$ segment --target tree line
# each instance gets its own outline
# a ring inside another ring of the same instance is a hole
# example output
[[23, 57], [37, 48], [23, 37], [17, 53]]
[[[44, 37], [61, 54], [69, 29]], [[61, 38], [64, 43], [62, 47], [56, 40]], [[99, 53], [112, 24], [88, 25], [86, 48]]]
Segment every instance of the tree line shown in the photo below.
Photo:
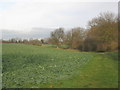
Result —
[[118, 45], [118, 34], [119, 32], [118, 27], [118, 23], [120, 24], [118, 20], [117, 15], [114, 14], [109, 12], [105, 12], [107, 13], [100, 13], [100, 15], [99, 16], [94, 18], [88, 22], [88, 27], [89, 28], [85, 29], [81, 27], [72, 28], [72, 29], [66, 32], [65, 33], [64, 28], [59, 28], [52, 32], [51, 31], [51, 36], [48, 41], [52, 44], [57, 45], [57, 47], [58, 47], [62, 45], [68, 45], [69, 47], [70, 48], [75, 49], [79, 49], [81, 51], [114, 51], [118, 50], [119, 46]]
[[41, 46], [41, 45], [46, 43], [46, 41], [45, 43], [43, 39], [38, 40], [40, 39], [34, 39], [30, 38], [32, 39], [26, 39], [16, 38], [12, 38], [8, 40], [2, 40], [2, 43], [18, 43], [29, 44]]
[[120, 26], [120, 22], [117, 16], [117, 15], [114, 14], [110, 12], [106, 12], [104, 13], [100, 13], [99, 16], [96, 17], [92, 19], [88, 22], [88, 26], [87, 29], [85, 29], [81, 27], [77, 27], [73, 28], [68, 31], [66, 31], [66, 33], [64, 28], [59, 28], [50, 33], [50, 37], [45, 39], [37, 40], [39, 39], [23, 39], [23, 40], [19, 38], [13, 38], [8, 41], [1, 41], [4, 43], [20, 43], [36, 45], [40, 45], [40, 46], [44, 44], [49, 44], [56, 45], [58, 48], [64, 45], [64, 46], [68, 46], [65, 48], [76, 49], [77, 49], [81, 51], [115, 51], [119, 49], [120, 47], [118, 44], [118, 33], [120, 33], [119, 27], [117, 26]]

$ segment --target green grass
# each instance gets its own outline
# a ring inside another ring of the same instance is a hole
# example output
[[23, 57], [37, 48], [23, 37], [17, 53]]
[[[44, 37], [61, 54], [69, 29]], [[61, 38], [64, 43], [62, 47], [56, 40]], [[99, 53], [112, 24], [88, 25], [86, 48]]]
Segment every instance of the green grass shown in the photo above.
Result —
[[109, 88], [113, 88], [118, 87], [118, 68], [117, 53], [101, 53], [85, 52], [71, 51], [59, 49], [45, 47], [43, 46], [38, 46], [19, 44], [3, 44], [2, 51], [2, 55], [3, 75], [3, 79], [2, 83], [3, 87], [10, 88], [33, 88], [31, 87], [38, 88], [104, 88], [102, 87]]
[[67, 49], [71, 48], [67, 45], [59, 45], [59, 46], [51, 44], [47, 44], [49, 45], [45, 45], [43, 46], [55, 48]]

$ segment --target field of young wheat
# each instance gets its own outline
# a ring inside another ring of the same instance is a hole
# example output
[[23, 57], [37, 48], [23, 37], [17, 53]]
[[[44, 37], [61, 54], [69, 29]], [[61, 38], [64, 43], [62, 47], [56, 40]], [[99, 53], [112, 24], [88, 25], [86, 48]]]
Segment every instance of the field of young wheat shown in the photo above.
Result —
[[74, 88], [78, 88], [101, 87], [117, 87], [118, 85], [118, 69], [117, 64], [118, 66], [117, 57], [117, 53], [104, 53], [86, 52], [82, 52], [65, 50], [47, 47], [19, 44], [3, 44], [2, 47], [2, 67], [3, 65], [2, 72], [2, 87], [5, 88], [64, 88], [69, 88], [67, 87]]

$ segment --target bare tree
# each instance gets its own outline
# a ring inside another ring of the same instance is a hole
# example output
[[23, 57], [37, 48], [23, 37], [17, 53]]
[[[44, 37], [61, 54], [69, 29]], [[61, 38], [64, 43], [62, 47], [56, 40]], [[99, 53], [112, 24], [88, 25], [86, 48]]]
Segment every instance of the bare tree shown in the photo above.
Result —
[[66, 36], [65, 37], [65, 43], [71, 47], [71, 48], [78, 49], [82, 49], [84, 36], [84, 29], [79, 27], [77, 28], [73, 28], [71, 31], [67, 32]]
[[51, 39], [50, 39], [52, 44], [56, 44], [58, 47], [61, 43], [62, 45], [62, 43], [64, 39], [64, 29], [62, 28], [58, 28], [60, 29], [57, 29], [51, 33]]
[[[108, 12], [104, 13], [101, 13], [100, 16], [97, 17], [92, 19], [93, 20], [89, 21], [88, 26], [89, 24], [89, 31], [87, 36], [86, 41], [92, 41], [90, 42], [89, 43], [89, 44], [92, 48], [97, 47], [96, 50], [101, 51], [99, 50], [105, 51], [112, 50], [113, 48], [114, 45], [114, 50], [116, 47], [117, 49], [117, 42], [118, 34], [117, 36], [118, 31], [117, 26], [118, 23], [117, 22], [116, 16], [112, 13]], [[113, 45], [111, 44], [115, 44]]]

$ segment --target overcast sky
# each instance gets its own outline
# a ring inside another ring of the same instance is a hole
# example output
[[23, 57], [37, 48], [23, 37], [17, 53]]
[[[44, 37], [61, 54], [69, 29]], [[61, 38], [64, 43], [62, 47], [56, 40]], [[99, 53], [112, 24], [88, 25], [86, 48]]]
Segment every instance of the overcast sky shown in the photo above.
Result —
[[[67, 28], [80, 27], [84, 27], [84, 29], [87, 25], [87, 22], [93, 18], [99, 15], [99, 13], [109, 11], [114, 13], [117, 14], [118, 10], [118, 4], [117, 0], [84, 0], [84, 2], [82, 2], [83, 0], [80, 3], [80, 0], [0, 0], [0, 29], [6, 29], [11, 31], [13, 30], [21, 32], [28, 32], [33, 29], [31, 28], [55, 28], [62, 27]], [[44, 31], [45, 32], [46, 32], [45, 29], [43, 29]], [[100, 2], [103, 1], [105, 2]]]

